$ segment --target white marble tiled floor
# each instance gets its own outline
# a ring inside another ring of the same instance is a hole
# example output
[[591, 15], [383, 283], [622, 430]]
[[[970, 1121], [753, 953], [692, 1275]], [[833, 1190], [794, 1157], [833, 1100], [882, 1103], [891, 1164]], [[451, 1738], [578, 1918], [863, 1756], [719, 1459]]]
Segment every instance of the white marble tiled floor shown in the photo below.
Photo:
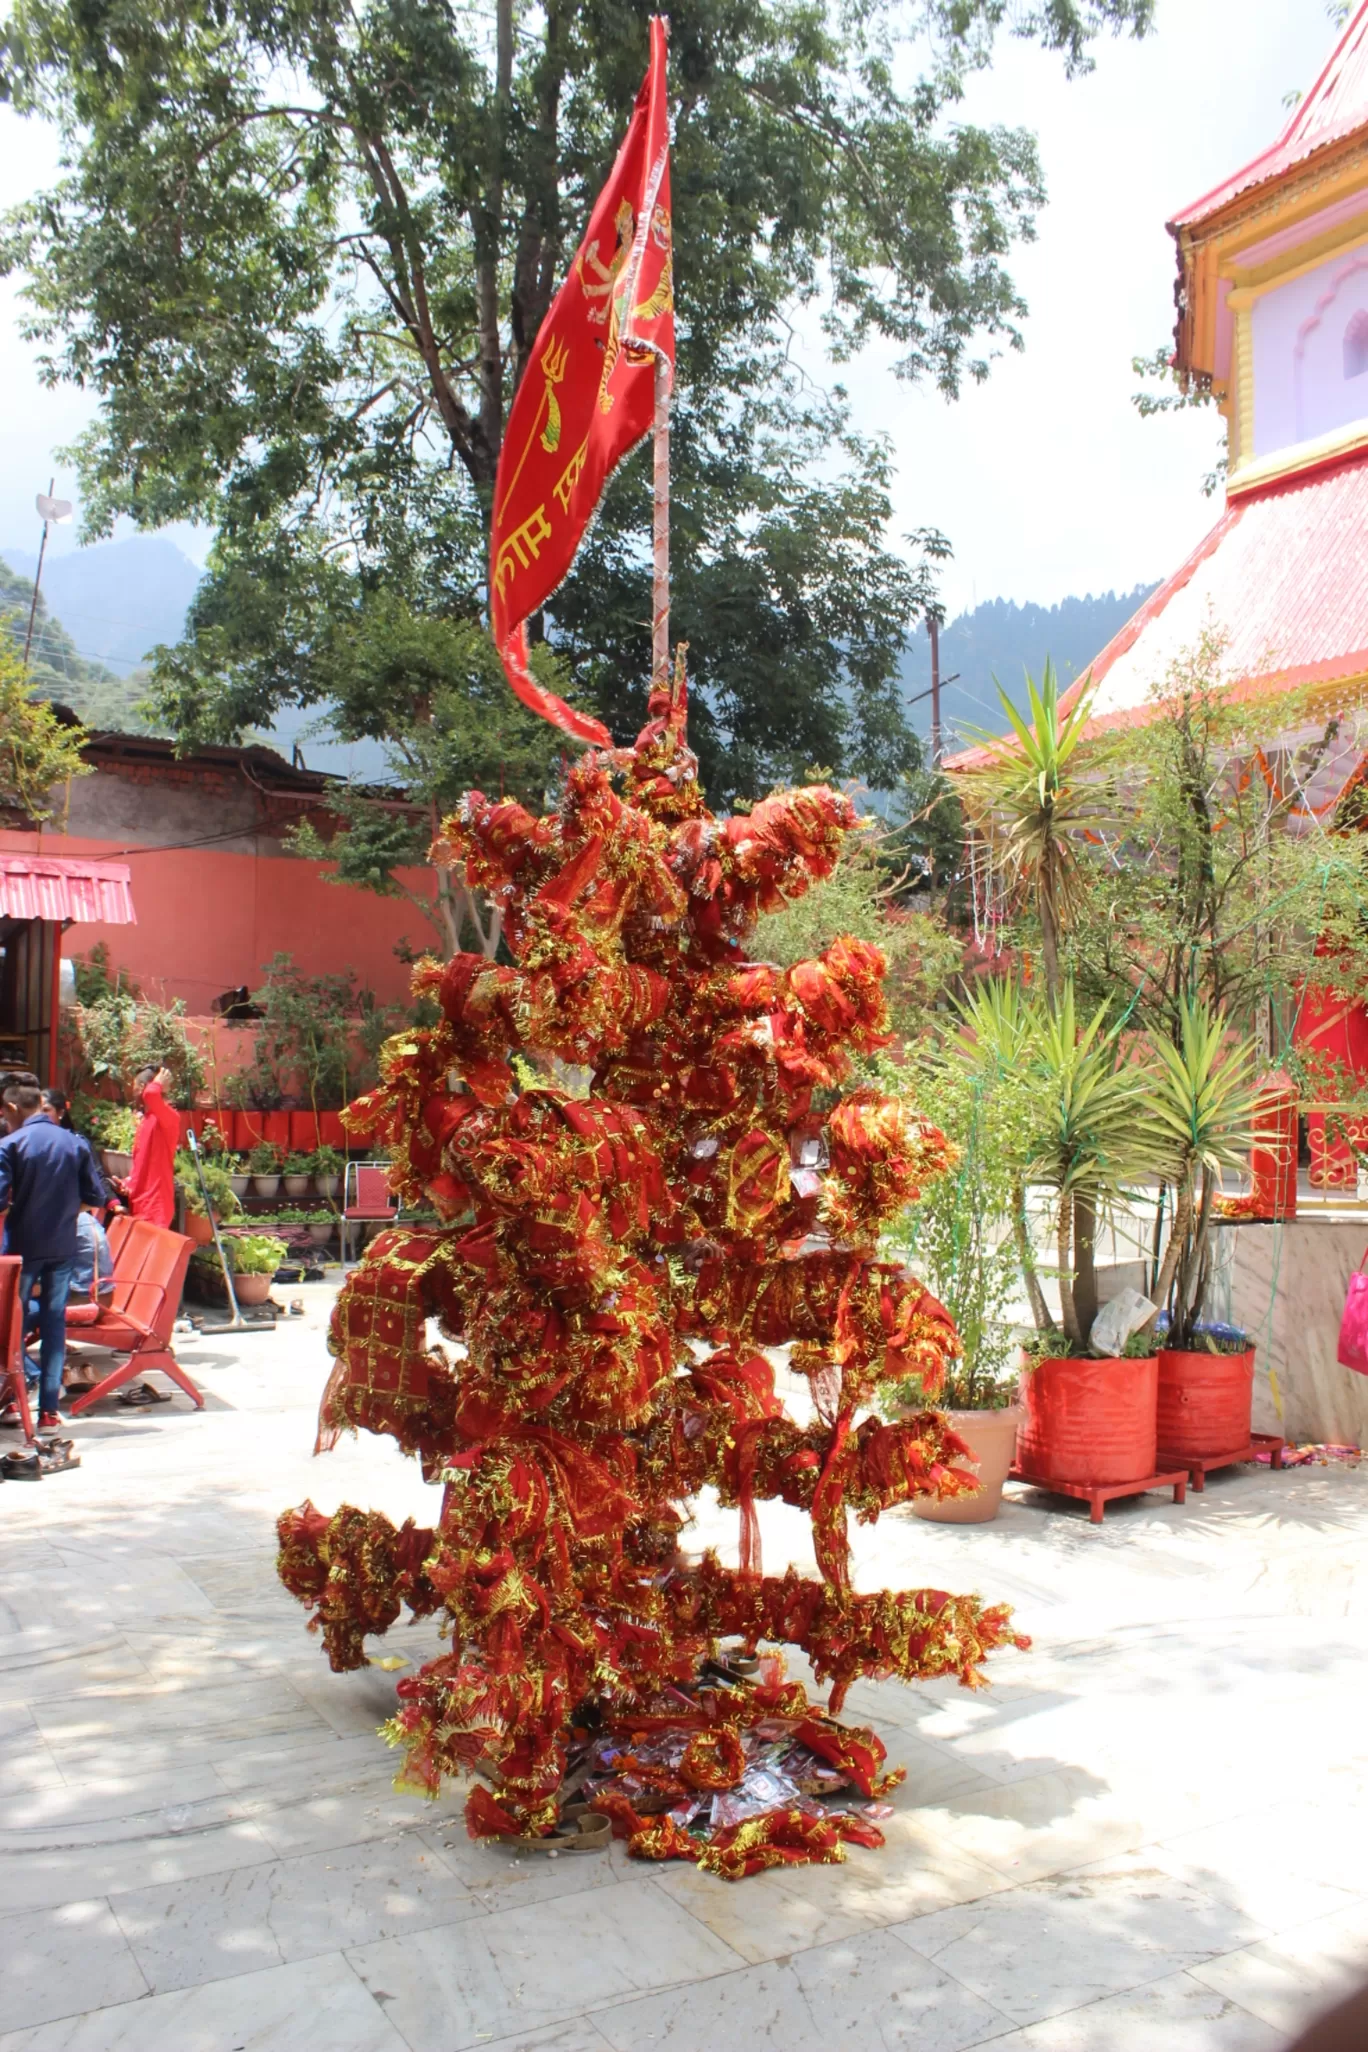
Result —
[[[310, 1458], [329, 1292], [316, 1286], [305, 1319], [232, 1352], [221, 1339], [184, 1348], [210, 1402], [77, 1422], [85, 1465], [40, 1485], [0, 1487], [0, 2052], [711, 2052], [734, 2045], [776, 2052], [962, 2052], [1278, 2052], [1313, 2013], [1368, 1973], [1368, 1473], [1235, 1471], [1179, 1510], [1156, 1497], [1111, 1507], [1104, 1526], [1020, 1492], [990, 1528], [931, 1527], [901, 1515], [854, 1535], [860, 1585], [968, 1588], [1014, 1603], [1034, 1648], [997, 1657], [990, 1691], [859, 1685], [849, 1711], [874, 1722], [907, 1770], [883, 1852], [730, 1885], [683, 1866], [642, 1867], [623, 1854], [553, 1860], [470, 1844], [455, 1792], [433, 1806], [392, 1791], [393, 1757], [375, 1733], [394, 1702], [391, 1673], [333, 1677], [274, 1576], [274, 1515], [306, 1495], [432, 1517], [436, 1497], [387, 1443], [346, 1441], [321, 1462]], [[768, 1566], [813, 1565], [805, 1519], [772, 1505], [763, 1513]], [[396, 1631], [383, 1649], [421, 1662], [436, 1643], [430, 1626]], [[695, 1537], [733, 1547], [735, 1516], [702, 1505]]]

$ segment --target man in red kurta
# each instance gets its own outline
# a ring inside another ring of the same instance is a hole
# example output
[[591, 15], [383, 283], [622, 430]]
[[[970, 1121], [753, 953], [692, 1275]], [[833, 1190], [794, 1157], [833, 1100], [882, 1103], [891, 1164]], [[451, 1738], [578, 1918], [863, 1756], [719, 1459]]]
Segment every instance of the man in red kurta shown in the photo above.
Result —
[[172, 1079], [172, 1072], [166, 1067], [156, 1070], [149, 1067], [139, 1072], [135, 1081], [142, 1112], [134, 1143], [132, 1168], [127, 1186], [127, 1199], [132, 1215], [164, 1228], [172, 1226], [175, 1210], [174, 1158], [180, 1140], [180, 1123], [177, 1113], [166, 1100], [165, 1091]]

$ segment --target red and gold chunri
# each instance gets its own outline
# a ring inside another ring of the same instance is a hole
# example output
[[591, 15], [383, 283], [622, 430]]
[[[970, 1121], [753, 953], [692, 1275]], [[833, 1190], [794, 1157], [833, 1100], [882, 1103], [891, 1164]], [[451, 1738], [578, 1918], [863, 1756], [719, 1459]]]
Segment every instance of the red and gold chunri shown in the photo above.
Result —
[[[747, 957], [754, 921], [829, 873], [855, 816], [848, 797], [826, 787], [783, 793], [725, 821], [707, 813], [685, 737], [683, 676], [654, 696], [635, 748], [587, 753], [568, 773], [560, 812], [544, 818], [473, 792], [442, 828], [442, 853], [501, 908], [510, 964], [463, 954], [414, 972], [441, 1019], [387, 1043], [380, 1086], [358, 1109], [391, 1149], [395, 1190], [440, 1223], [383, 1232], [338, 1298], [318, 1446], [356, 1428], [391, 1434], [444, 1493], [429, 1531], [344, 1507], [329, 1519], [308, 1504], [280, 1518], [281, 1579], [310, 1611], [335, 1670], [362, 1666], [365, 1640], [409, 1611], [441, 1614], [450, 1649], [398, 1685], [402, 1784], [434, 1794], [448, 1774], [479, 1776], [466, 1810], [472, 1834], [533, 1837], [553, 1831], [574, 1735], [670, 1716], [727, 1638], [801, 1647], [836, 1709], [855, 1678], [950, 1674], [975, 1687], [985, 1654], [1012, 1636], [1007, 1611], [935, 1590], [859, 1594], [851, 1584], [847, 1526], [914, 1498], [972, 1489], [963, 1444], [936, 1412], [888, 1425], [869, 1411], [880, 1385], [916, 1373], [931, 1392], [960, 1346], [950, 1317], [910, 1273], [876, 1258], [879, 1230], [951, 1158], [943, 1137], [900, 1102], [852, 1080], [853, 1058], [887, 1037], [880, 951], [849, 936], [789, 970]], [[745, 1764], [736, 1717], [709, 1716], [668, 1772], [684, 1808], [645, 1816], [607, 1791], [601, 1802], [643, 1857], [687, 1857], [732, 1877], [780, 1862], [841, 1859], [843, 1839], [878, 1840], [868, 1820], [790, 1805], [714, 1827]], [[769, 1706], [811, 1752], [867, 1794], [877, 1793], [878, 1741], [840, 1727], [788, 1682]], [[763, 1574], [756, 1503], [776, 1497], [809, 1513], [821, 1579]], [[740, 1568], [680, 1550], [689, 1499], [708, 1485], [741, 1516]], [[784, 1346], [813, 1391], [811, 1423], [786, 1415], [764, 1349]]]

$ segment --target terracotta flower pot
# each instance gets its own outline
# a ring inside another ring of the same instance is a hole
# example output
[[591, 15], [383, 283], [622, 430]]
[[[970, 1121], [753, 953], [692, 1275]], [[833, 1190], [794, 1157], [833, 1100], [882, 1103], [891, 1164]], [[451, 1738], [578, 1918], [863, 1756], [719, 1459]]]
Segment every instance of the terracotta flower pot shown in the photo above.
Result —
[[211, 1221], [207, 1215], [186, 1211], [184, 1225], [185, 1236], [198, 1245], [206, 1245], [212, 1242], [213, 1230]]
[[1156, 1472], [1158, 1365], [1156, 1357], [1085, 1359], [1051, 1357], [1028, 1366], [1021, 1380], [1025, 1416], [1018, 1438], [1017, 1467], [1044, 1482], [1054, 1480], [1100, 1485], [1137, 1481]]
[[972, 1495], [943, 1500], [916, 1498], [912, 1506], [915, 1515], [926, 1521], [965, 1524], [991, 1521], [999, 1512], [1004, 1482], [1012, 1465], [1019, 1429], [1025, 1413], [1019, 1405], [993, 1410], [963, 1411], [951, 1410], [944, 1413], [952, 1429], [970, 1446], [979, 1477], [979, 1490]]
[[310, 1222], [307, 1229], [310, 1240], [315, 1245], [321, 1246], [327, 1244], [332, 1237], [334, 1228], [331, 1222]]
[[240, 1200], [247, 1196], [252, 1179], [248, 1174], [230, 1175], [230, 1186], [235, 1196]]
[[1254, 1348], [1230, 1356], [1182, 1350], [1161, 1350], [1158, 1357], [1158, 1444], [1168, 1456], [1203, 1458], [1244, 1449], [1250, 1443]]
[[314, 1178], [315, 1187], [319, 1195], [326, 1200], [333, 1200], [338, 1196], [340, 1185], [340, 1178], [336, 1175], [319, 1175]]
[[234, 1274], [233, 1279], [234, 1292], [240, 1305], [260, 1305], [268, 1300], [273, 1281], [273, 1276], [262, 1274]]
[[284, 1193], [292, 1199], [298, 1200], [309, 1194], [310, 1178], [307, 1174], [290, 1174], [283, 1177]]
[[266, 1199], [275, 1198], [278, 1194], [281, 1178], [277, 1175], [257, 1175], [252, 1176], [252, 1187], [255, 1197]]
[[132, 1172], [132, 1154], [119, 1151], [102, 1149], [101, 1160], [106, 1174], [124, 1181]]

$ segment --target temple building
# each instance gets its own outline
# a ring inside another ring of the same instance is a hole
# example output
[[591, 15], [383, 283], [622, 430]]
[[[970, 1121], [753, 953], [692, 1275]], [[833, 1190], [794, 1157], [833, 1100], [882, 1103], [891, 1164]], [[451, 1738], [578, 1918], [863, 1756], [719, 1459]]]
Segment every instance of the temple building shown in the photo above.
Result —
[[[1228, 463], [1225, 511], [1209, 535], [1100, 653], [1090, 670], [1094, 718], [1102, 727], [1142, 718], [1175, 658], [1212, 628], [1224, 638], [1223, 668], [1232, 690], [1252, 695], [1323, 683], [1328, 705], [1368, 681], [1368, 0], [1354, 13], [1327, 65], [1272, 146], [1168, 223], [1177, 247], [1175, 371], [1186, 387], [1211, 390], [1227, 423]], [[1341, 755], [1323, 764], [1323, 800], [1357, 767], [1360, 753], [1347, 734]]]

